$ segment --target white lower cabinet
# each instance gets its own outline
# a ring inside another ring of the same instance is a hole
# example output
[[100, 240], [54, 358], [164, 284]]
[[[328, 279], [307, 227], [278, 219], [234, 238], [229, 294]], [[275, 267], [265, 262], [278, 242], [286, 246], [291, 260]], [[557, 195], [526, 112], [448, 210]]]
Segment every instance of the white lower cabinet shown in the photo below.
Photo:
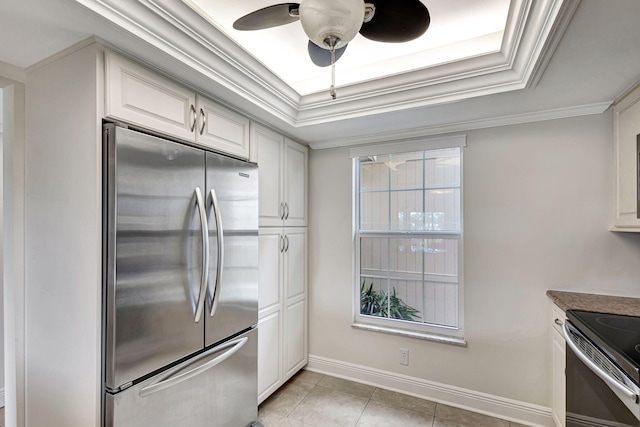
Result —
[[565, 312], [553, 304], [552, 329], [552, 415], [554, 422], [557, 427], [565, 427], [566, 409], [566, 382], [565, 378], [566, 356], [566, 343], [561, 331], [561, 326], [566, 320]]
[[281, 350], [282, 346], [281, 333], [281, 321], [280, 312], [278, 311], [260, 319], [258, 323], [258, 352], [259, 356], [258, 361], [258, 397], [260, 403], [280, 386], [281, 372]]
[[258, 350], [258, 401], [262, 402], [304, 366], [308, 360], [307, 311], [307, 229], [303, 227], [288, 228], [276, 227], [265, 227], [260, 229], [259, 244], [260, 275], [259, 292], [259, 318], [258, 327], [259, 331]]

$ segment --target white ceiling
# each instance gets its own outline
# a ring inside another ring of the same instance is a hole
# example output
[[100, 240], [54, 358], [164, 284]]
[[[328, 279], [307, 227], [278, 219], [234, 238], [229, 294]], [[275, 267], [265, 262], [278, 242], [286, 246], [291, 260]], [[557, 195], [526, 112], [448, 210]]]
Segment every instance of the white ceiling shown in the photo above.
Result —
[[[347, 50], [337, 63], [337, 84], [347, 85], [482, 55], [500, 51], [510, 5], [510, 0], [422, 0], [430, 12], [431, 24], [426, 33], [418, 39], [404, 43], [378, 43], [359, 36], [350, 42]], [[246, 50], [301, 95], [327, 90], [330, 80], [330, 69], [315, 66], [308, 57], [307, 48], [308, 39], [299, 21], [290, 24], [259, 31], [238, 31], [233, 28], [234, 21], [251, 12], [279, 3], [278, 0], [248, 0], [231, 2], [227, 0], [182, 0]]]
[[[4, 0], [0, 6], [0, 77], [26, 80], [27, 69], [43, 59], [93, 35], [109, 46], [179, 80], [197, 90], [315, 148], [352, 145], [380, 141], [411, 139], [436, 134], [604, 112], [613, 100], [640, 78], [640, 2], [636, 0], [599, 1], [595, 0], [512, 0], [499, 52], [487, 54], [339, 87], [337, 101], [332, 101], [326, 92], [302, 94], [222, 32], [179, 0]], [[353, 44], [338, 64], [338, 81], [348, 74], [341, 67], [351, 53], [365, 53]], [[423, 0], [430, 8], [433, 0]], [[383, 43], [376, 43], [372, 49], [380, 48]], [[423, 37], [430, 37], [432, 27]], [[270, 30], [256, 33], [260, 37]], [[307, 60], [304, 49], [300, 57]]]

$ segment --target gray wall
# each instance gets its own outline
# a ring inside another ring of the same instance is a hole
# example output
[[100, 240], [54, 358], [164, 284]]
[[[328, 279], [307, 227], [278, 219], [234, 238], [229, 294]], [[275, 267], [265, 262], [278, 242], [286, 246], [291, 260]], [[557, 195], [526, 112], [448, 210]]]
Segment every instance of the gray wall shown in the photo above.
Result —
[[[546, 407], [550, 407], [550, 336], [551, 304], [545, 294], [548, 289], [593, 292], [640, 297], [640, 235], [609, 232], [613, 198], [612, 169], [612, 119], [609, 111], [599, 115], [510, 126], [468, 132], [464, 161], [464, 267], [466, 348], [352, 329], [352, 170], [347, 148], [312, 151], [310, 155], [309, 344], [311, 355], [436, 382]], [[399, 347], [410, 349], [410, 366], [398, 365]]]

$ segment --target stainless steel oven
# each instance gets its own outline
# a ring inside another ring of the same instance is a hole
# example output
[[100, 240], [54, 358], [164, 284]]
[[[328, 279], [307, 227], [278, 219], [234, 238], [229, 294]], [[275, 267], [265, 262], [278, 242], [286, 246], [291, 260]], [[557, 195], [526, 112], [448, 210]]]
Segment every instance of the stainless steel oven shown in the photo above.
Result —
[[572, 310], [567, 310], [567, 321], [562, 328], [567, 343], [566, 362], [566, 427], [572, 427], [628, 427], [640, 427], [640, 317], [606, 314]]

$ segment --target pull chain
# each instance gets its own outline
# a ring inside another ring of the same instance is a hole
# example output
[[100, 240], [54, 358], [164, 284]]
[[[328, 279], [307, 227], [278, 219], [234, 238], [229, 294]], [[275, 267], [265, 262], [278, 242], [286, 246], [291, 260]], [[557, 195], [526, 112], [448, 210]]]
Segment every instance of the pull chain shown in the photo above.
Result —
[[331, 97], [335, 100], [336, 99], [335, 80], [335, 48], [333, 45], [330, 50], [331, 54], [331, 80], [330, 93]]
[[335, 49], [341, 40], [337, 37], [331, 35], [324, 39], [324, 44], [329, 48], [331, 56], [331, 80], [330, 93], [331, 97], [335, 100], [336, 99], [335, 78], [335, 64], [336, 60], [335, 55]]

